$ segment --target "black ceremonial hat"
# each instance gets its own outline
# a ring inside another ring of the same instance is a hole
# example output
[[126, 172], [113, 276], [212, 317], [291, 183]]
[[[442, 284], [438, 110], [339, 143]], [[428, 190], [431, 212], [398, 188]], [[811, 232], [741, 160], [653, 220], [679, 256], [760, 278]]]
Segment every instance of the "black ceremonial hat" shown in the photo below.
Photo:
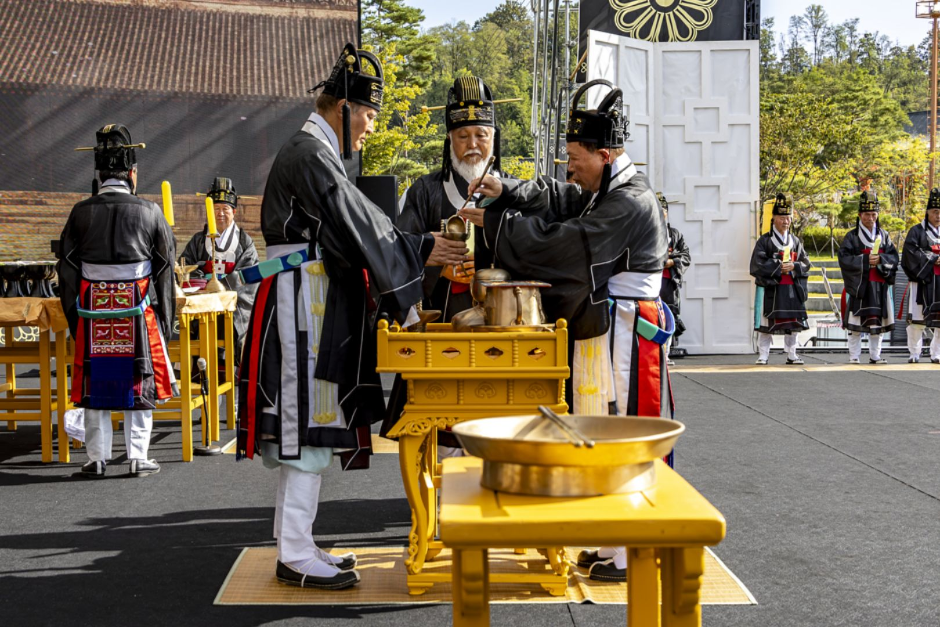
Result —
[[876, 192], [872, 190], [864, 190], [859, 197], [859, 207], [858, 209], [859, 213], [870, 211], [878, 211], [880, 208], [880, 203]]
[[777, 216], [792, 216], [792, 197], [783, 193], [777, 193], [772, 210], [772, 215]]
[[207, 194], [215, 202], [223, 202], [235, 207], [237, 206], [238, 196], [231, 179], [224, 177], [215, 177], [211, 187]]
[[940, 209], [940, 189], [934, 187], [930, 193], [927, 204], [927, 210], [936, 209]]
[[[384, 86], [384, 74], [379, 60], [370, 52], [356, 49], [353, 44], [347, 43], [344, 47], [332, 70], [330, 77], [313, 88], [311, 92], [323, 86], [323, 92], [336, 98], [368, 106], [378, 111], [382, 105]], [[364, 72], [363, 62], [366, 62], [373, 67], [370, 75]]]
[[[621, 148], [629, 135], [626, 131], [628, 123], [623, 111], [622, 91], [606, 79], [595, 79], [580, 87], [572, 99], [566, 133], [566, 141], [596, 144], [596, 148]], [[606, 86], [610, 91], [595, 110], [577, 109], [588, 89], [599, 85]]]
[[482, 79], [474, 76], [456, 78], [448, 93], [445, 119], [447, 132], [465, 126], [484, 126], [495, 127], [495, 107], [490, 89], [485, 84]]
[[122, 124], [109, 124], [96, 131], [96, 144], [94, 148], [95, 162], [95, 169], [99, 171], [107, 170], [112, 171], [130, 171], [137, 162], [135, 147], [144, 148], [144, 144], [133, 145], [129, 130]]

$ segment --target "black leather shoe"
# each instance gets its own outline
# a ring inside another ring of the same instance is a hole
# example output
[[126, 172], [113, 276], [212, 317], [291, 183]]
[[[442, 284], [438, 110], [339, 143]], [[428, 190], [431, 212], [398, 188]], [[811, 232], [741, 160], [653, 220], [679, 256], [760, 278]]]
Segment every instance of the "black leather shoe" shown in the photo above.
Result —
[[341, 571], [332, 577], [319, 577], [306, 575], [278, 561], [276, 569], [276, 577], [279, 582], [288, 585], [305, 588], [332, 590], [339, 590], [349, 588], [359, 583], [360, 577], [358, 571], [354, 570]]
[[600, 557], [597, 549], [586, 549], [579, 552], [577, 559], [577, 565], [582, 568], [590, 569], [592, 565], [605, 559], [605, 558]]
[[627, 581], [626, 569], [618, 569], [615, 565], [613, 557], [605, 560], [596, 562], [590, 567], [589, 576], [590, 580], [615, 582], [623, 582]]
[[107, 463], [104, 461], [90, 461], [82, 466], [80, 474], [86, 478], [100, 479], [105, 477]]

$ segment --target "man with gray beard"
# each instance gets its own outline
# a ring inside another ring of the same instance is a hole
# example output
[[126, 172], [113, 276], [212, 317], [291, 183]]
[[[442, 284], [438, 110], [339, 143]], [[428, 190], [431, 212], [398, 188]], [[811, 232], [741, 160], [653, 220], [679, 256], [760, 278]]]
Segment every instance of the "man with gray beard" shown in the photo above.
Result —
[[[490, 157], [496, 155], [493, 176], [499, 176], [499, 131], [495, 121], [495, 108], [490, 90], [480, 78], [470, 76], [456, 79], [448, 94], [445, 118], [447, 136], [445, 140], [442, 169], [418, 178], [401, 198], [402, 211], [397, 224], [402, 232], [423, 233], [441, 231], [441, 221], [453, 217], [466, 201], [469, 189], [469, 182], [483, 175]], [[439, 322], [449, 322], [453, 315], [472, 306], [469, 284], [475, 265], [488, 266], [492, 260], [482, 229], [474, 229], [473, 240], [470, 245], [472, 261], [456, 267], [426, 267], [423, 285], [425, 298], [423, 305], [426, 310], [439, 310], [443, 313]], [[475, 208], [476, 194], [467, 205]]]

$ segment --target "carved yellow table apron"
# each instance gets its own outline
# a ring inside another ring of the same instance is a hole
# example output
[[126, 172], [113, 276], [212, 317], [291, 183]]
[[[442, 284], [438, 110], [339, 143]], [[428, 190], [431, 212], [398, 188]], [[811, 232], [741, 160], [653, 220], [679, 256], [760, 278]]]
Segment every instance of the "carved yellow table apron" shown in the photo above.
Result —
[[[538, 405], [547, 405], [559, 413], [567, 412], [563, 383], [568, 378], [566, 321], [560, 319], [553, 330], [540, 332], [484, 333], [454, 332], [450, 324], [429, 324], [425, 333], [405, 332], [380, 320], [378, 334], [378, 373], [400, 373], [407, 386], [407, 398], [403, 413], [388, 435], [399, 441], [399, 460], [405, 490], [411, 510], [412, 523], [406, 565], [410, 594], [420, 595], [437, 582], [450, 581], [447, 573], [422, 573], [425, 561], [433, 559], [443, 547], [437, 538], [437, 495], [440, 484], [440, 465], [437, 461], [437, 432], [466, 420], [499, 416], [536, 414]], [[554, 594], [563, 594], [568, 565], [557, 549], [548, 549], [547, 555], [552, 571], [545, 575], [508, 575], [512, 581], [538, 583]], [[537, 547], [530, 543], [521, 543], [519, 547]]]
[[[485, 627], [489, 625], [489, 583], [495, 579], [488, 573], [487, 549], [516, 547], [520, 542], [576, 546], [628, 546], [627, 623], [633, 627], [701, 627], [700, 592], [704, 567], [704, 546], [717, 545], [725, 536], [726, 523], [721, 513], [670, 467], [656, 459], [657, 484], [639, 493], [575, 498], [556, 498], [496, 493], [481, 486], [482, 460], [470, 457], [444, 460], [441, 495], [440, 538], [453, 552], [453, 625], [464, 627]], [[658, 588], [661, 573], [662, 590], [661, 605]]]

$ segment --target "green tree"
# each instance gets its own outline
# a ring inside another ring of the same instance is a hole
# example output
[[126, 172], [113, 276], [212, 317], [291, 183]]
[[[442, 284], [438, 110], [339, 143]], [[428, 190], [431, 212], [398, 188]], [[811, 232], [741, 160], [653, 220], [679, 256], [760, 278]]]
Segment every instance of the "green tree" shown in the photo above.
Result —
[[426, 88], [430, 81], [429, 77], [433, 60], [435, 41], [433, 35], [421, 34], [418, 26], [425, 18], [422, 10], [405, 4], [405, 0], [363, 0], [362, 5], [362, 26], [363, 44], [369, 46], [376, 52], [383, 52], [388, 45], [395, 44], [396, 53], [406, 60], [398, 78], [403, 82], [412, 83], [422, 88]]

